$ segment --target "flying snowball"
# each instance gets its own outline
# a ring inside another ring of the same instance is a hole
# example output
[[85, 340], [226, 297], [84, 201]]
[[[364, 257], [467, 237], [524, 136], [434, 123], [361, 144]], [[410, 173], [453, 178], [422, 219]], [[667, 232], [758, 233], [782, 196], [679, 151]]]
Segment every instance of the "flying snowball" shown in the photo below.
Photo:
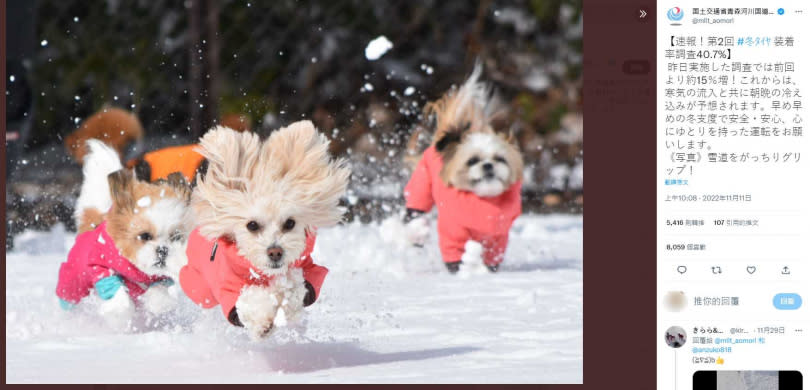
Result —
[[138, 198], [137, 205], [140, 207], [148, 207], [151, 203], [151, 199], [149, 196], [145, 196], [139, 199]]
[[373, 61], [378, 59], [394, 46], [393, 45], [392, 42], [388, 40], [385, 36], [380, 36], [369, 42], [365, 50], [365, 55], [368, 60]]

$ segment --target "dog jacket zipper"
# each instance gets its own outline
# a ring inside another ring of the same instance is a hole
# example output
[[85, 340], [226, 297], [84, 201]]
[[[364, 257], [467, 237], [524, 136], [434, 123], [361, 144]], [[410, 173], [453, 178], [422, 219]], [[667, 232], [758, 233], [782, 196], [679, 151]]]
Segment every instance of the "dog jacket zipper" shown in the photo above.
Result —
[[215, 258], [215, 256], [218, 246], [218, 242], [215, 242], [215, 243], [212, 249], [210, 257], [210, 261], [213, 262]]

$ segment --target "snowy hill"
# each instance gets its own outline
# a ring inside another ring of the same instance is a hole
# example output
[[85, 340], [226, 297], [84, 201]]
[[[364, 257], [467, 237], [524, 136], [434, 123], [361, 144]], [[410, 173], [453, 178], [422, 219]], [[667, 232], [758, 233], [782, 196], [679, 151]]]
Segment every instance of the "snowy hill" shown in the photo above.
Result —
[[383, 244], [377, 226], [355, 223], [320, 231], [314, 259], [331, 269], [318, 302], [309, 308], [303, 325], [279, 330], [268, 340], [253, 344], [241, 330], [228, 325], [218, 309], [202, 311], [183, 296], [180, 309], [159, 321], [142, 321], [134, 332], [120, 335], [102, 326], [92, 312], [92, 301], [68, 313], [60, 310], [54, 292], [58, 267], [75, 238], [59, 226], [50, 232], [26, 232], [17, 237], [15, 250], [7, 255], [7, 355], [6, 370], [8, 383], [55, 382], [131, 383], [136, 382], [255, 382], [377, 383], [386, 382], [582, 383], [582, 216], [525, 215], [516, 220], [502, 271], [495, 275], [475, 270], [456, 276], [448, 275], [440, 262], [435, 233], [425, 249], [396, 250]]

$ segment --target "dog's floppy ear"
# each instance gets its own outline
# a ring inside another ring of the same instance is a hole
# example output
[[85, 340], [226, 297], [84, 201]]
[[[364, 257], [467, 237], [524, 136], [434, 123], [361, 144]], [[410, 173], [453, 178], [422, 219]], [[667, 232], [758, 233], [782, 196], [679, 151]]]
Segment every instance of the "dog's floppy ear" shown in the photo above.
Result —
[[203, 178], [207, 172], [209, 163], [207, 159], [203, 159], [195, 171], [194, 176], [190, 184], [190, 186], [192, 189], [196, 187], [199, 181], [203, 180]]
[[250, 132], [238, 132], [226, 127], [218, 126], [208, 131], [200, 140], [200, 146], [194, 149], [201, 154], [205, 161], [197, 171], [194, 178], [196, 182], [190, 202], [197, 225], [201, 227], [200, 232], [209, 239], [233, 235], [233, 226], [239, 220], [238, 216], [250, 202], [249, 197], [263, 195], [264, 193], [256, 191], [252, 182], [261, 151], [261, 145], [258, 134]]
[[518, 147], [519, 149], [519, 147], [515, 133], [514, 129], [510, 127], [506, 130], [501, 132], [498, 132], [498, 135], [502, 137], [505, 141], [513, 146]]
[[167, 183], [171, 186], [178, 189], [184, 189], [188, 188], [188, 183], [182, 173], [178, 172], [173, 172], [167, 176]]
[[191, 186], [183, 175], [179, 172], [173, 172], [167, 176], [166, 182], [185, 200], [188, 201], [190, 200], [191, 191]]
[[508, 145], [507, 151], [504, 156], [508, 164], [511, 168], [509, 183], [515, 183], [522, 175], [524, 165], [522, 155], [520, 150], [520, 146], [514, 133], [513, 128], [510, 128], [506, 131], [497, 133], [497, 136], [504, 140]]
[[293, 123], [288, 126], [272, 132], [263, 145], [260, 159], [262, 160], [261, 167], [264, 172], [255, 172], [261, 177], [271, 177], [275, 179], [280, 179], [291, 174], [300, 174], [299, 170], [301, 163], [307, 161], [322, 165], [327, 164], [329, 159], [328, 150], [328, 141], [315, 128], [311, 121], [306, 120]]
[[489, 101], [486, 108], [492, 112], [487, 112], [487, 122], [492, 129], [496, 132], [508, 132], [512, 124], [507, 110], [493, 98], [493, 100]]
[[272, 133], [264, 143], [259, 163], [254, 173], [254, 182], [262, 193], [280, 192], [300, 206], [302, 220], [310, 227], [326, 227], [336, 224], [341, 220], [343, 212], [339, 207], [339, 199], [345, 193], [350, 172], [344, 160], [332, 160], [328, 151], [329, 141], [324, 135], [318, 132], [310, 121], [299, 121]]
[[139, 180], [149, 182], [151, 181], [151, 165], [141, 157], [137, 159], [133, 167], [135, 172], [136, 178]]
[[470, 122], [466, 122], [463, 126], [453, 129], [447, 131], [436, 143], [436, 150], [441, 153], [445, 153], [450, 151], [461, 142], [464, 134], [470, 127]]
[[108, 175], [108, 180], [110, 191], [110, 193], [115, 209], [122, 210], [134, 208], [135, 204], [132, 193], [135, 179], [132, 173], [126, 169], [121, 169]]
[[252, 176], [252, 172], [257, 161], [259, 152], [259, 139], [256, 134], [249, 132], [239, 132], [223, 126], [217, 126], [206, 133], [200, 140], [200, 147], [196, 149], [208, 162], [208, 168], [202, 181], [221, 189], [227, 189], [244, 190], [247, 181]]
[[437, 151], [443, 152], [451, 145], [460, 143], [461, 139], [461, 135], [456, 132], [448, 132], [441, 138], [437, 141], [436, 146]]

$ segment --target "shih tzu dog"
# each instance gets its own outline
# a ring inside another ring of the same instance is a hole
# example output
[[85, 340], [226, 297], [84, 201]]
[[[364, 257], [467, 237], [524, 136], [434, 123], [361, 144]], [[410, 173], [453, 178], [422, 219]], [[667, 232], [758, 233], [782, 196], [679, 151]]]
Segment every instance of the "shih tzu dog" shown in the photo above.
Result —
[[316, 228], [332, 226], [341, 221], [343, 211], [337, 204], [346, 189], [350, 172], [343, 160], [333, 161], [328, 154], [328, 139], [318, 132], [310, 121], [301, 121], [273, 132], [263, 143], [255, 133], [235, 131], [229, 128], [217, 127], [206, 133], [201, 140], [199, 152], [209, 161], [207, 171], [198, 178], [192, 197], [192, 204], [198, 228], [191, 233], [187, 252], [189, 263], [180, 272], [180, 283], [187, 296], [206, 309], [219, 305], [228, 321], [237, 326], [244, 326], [253, 340], [266, 336], [276, 326], [282, 326], [316, 300], [328, 269], [313, 263], [310, 254], [314, 245]]
[[493, 130], [492, 120], [500, 111], [489, 85], [480, 81], [481, 67], [478, 63], [471, 75], [460, 88], [450, 90], [440, 99], [425, 106], [426, 114], [434, 120], [435, 128], [431, 145], [425, 150], [415, 168], [405, 190], [407, 213], [405, 217], [404, 235], [416, 244], [423, 244], [427, 235], [427, 222], [421, 215], [429, 211], [436, 205], [438, 210], [439, 243], [445, 265], [451, 273], [458, 272], [463, 261], [482, 263], [492, 272], [497, 272], [507, 245], [509, 229], [521, 211], [521, 177], [523, 169], [522, 157], [516, 145], [506, 136]]
[[79, 233], [66, 261], [61, 265], [57, 293], [62, 307], [68, 308], [76, 304], [94, 290], [102, 300], [100, 311], [114, 322], [122, 325], [128, 323], [135, 307], [143, 305], [148, 312], [158, 315], [170, 308], [172, 300], [168, 291], [173, 279], [177, 278], [181, 266], [186, 263], [185, 244], [190, 228], [188, 214], [191, 191], [185, 179], [178, 175], [171, 175], [168, 179], [154, 184], [138, 181], [132, 172], [123, 168], [116, 151], [99, 140], [89, 139], [86, 144], [88, 149], [83, 166], [84, 178], [76, 206], [75, 216]]

